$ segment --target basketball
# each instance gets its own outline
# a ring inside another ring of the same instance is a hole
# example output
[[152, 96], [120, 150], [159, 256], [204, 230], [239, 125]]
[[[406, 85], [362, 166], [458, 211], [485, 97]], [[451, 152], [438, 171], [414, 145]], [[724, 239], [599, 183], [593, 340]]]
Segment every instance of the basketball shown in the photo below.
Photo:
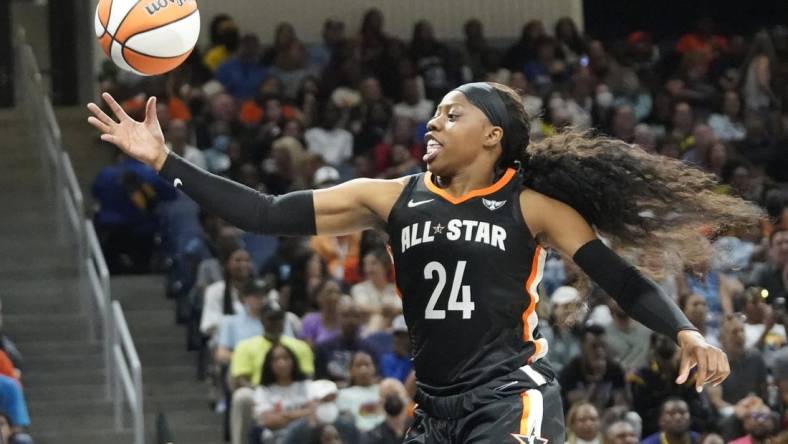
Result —
[[95, 15], [95, 32], [100, 44], [104, 51], [118, 67], [139, 75], [149, 76], [163, 74], [179, 66], [189, 55], [197, 42], [200, 29], [200, 18], [196, 0], [99, 0]]

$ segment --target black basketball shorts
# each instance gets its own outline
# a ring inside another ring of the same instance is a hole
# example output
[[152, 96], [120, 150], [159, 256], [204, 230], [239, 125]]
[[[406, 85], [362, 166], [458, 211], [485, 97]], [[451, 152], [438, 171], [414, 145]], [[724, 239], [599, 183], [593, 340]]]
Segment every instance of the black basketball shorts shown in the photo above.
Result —
[[547, 372], [540, 371], [540, 362], [532, 365], [527, 365], [509, 374], [462, 394], [449, 396], [431, 396], [419, 390], [416, 397], [415, 421], [406, 434], [403, 444], [480, 444], [484, 443], [519, 444], [564, 444], [565, 436], [563, 410], [558, 382]]

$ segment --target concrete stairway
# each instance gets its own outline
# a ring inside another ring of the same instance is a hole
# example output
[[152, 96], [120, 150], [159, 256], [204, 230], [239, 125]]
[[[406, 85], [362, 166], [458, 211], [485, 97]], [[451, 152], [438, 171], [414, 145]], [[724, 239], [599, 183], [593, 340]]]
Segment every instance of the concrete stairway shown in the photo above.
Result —
[[222, 417], [213, 413], [209, 408], [208, 384], [196, 380], [196, 353], [186, 351], [185, 333], [183, 328], [175, 324], [173, 303], [165, 298], [165, 282], [163, 276], [117, 276], [112, 278], [111, 287], [113, 298], [121, 302], [133, 338], [139, 354], [143, 370], [143, 389], [145, 401], [146, 430], [153, 431], [158, 413], [165, 413], [175, 444], [218, 444], [222, 442]]
[[[111, 405], [105, 397], [103, 360], [100, 345], [91, 340], [88, 319], [80, 294], [76, 250], [73, 245], [58, 242], [53, 200], [48, 196], [40, 162], [38, 147], [31, 145], [21, 116], [12, 110], [1, 110], [0, 115], [0, 139], [3, 151], [0, 160], [0, 280], [4, 332], [15, 341], [25, 359], [22, 381], [32, 423], [30, 431], [38, 444], [96, 444], [110, 442], [121, 444], [131, 442], [129, 433], [114, 433], [110, 415], [92, 415], [92, 411], [111, 411]], [[83, 421], [91, 417], [90, 425]]]

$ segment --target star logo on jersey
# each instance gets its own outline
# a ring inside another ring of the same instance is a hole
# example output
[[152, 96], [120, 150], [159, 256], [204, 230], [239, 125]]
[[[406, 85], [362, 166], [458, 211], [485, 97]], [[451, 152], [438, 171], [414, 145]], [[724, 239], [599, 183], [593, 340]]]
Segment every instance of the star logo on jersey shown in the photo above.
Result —
[[548, 439], [536, 436], [535, 434], [531, 434], [530, 436], [521, 434], [511, 434], [511, 436], [515, 438], [519, 444], [548, 444]]
[[493, 211], [498, 209], [505, 205], [506, 201], [498, 201], [486, 199], [482, 199], [482, 204], [490, 210]]
[[441, 225], [440, 223], [433, 227], [434, 233], [435, 234], [443, 234], [443, 230], [447, 227]]

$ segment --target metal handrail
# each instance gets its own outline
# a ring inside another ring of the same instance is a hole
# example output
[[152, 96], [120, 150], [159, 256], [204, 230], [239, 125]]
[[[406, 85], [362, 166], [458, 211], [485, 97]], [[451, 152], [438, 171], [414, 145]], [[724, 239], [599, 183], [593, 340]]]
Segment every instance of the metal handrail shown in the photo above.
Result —
[[114, 402], [116, 428], [123, 428], [122, 418], [121, 387], [125, 390], [126, 398], [132, 406], [141, 406], [138, 409], [132, 409], [132, 416], [135, 444], [144, 444], [144, 419], [141, 407], [143, 402], [142, 393], [142, 377], [141, 364], [127, 325], [121, 306], [118, 301], [112, 301], [112, 313], [114, 329], [112, 333], [114, 362], [115, 366], [119, 371], [120, 378], [116, 379], [115, 385]]
[[80, 273], [80, 288], [89, 294], [88, 303], [95, 308], [90, 324], [93, 338], [102, 341], [106, 374], [106, 396], [113, 401], [115, 417], [115, 428], [119, 431], [125, 429], [123, 396], [131, 410], [134, 444], [145, 444], [141, 364], [119, 302], [111, 300], [110, 275], [92, 220], [85, 218], [85, 207], [84, 198], [69, 155], [63, 148], [61, 133], [51, 101], [44, 88], [38, 65], [31, 46], [26, 43], [24, 29], [20, 28], [15, 44], [16, 74], [19, 88], [18, 103], [24, 110], [36, 143], [41, 149], [41, 156], [50, 196], [54, 199], [59, 237], [61, 241], [71, 240], [77, 245]]

